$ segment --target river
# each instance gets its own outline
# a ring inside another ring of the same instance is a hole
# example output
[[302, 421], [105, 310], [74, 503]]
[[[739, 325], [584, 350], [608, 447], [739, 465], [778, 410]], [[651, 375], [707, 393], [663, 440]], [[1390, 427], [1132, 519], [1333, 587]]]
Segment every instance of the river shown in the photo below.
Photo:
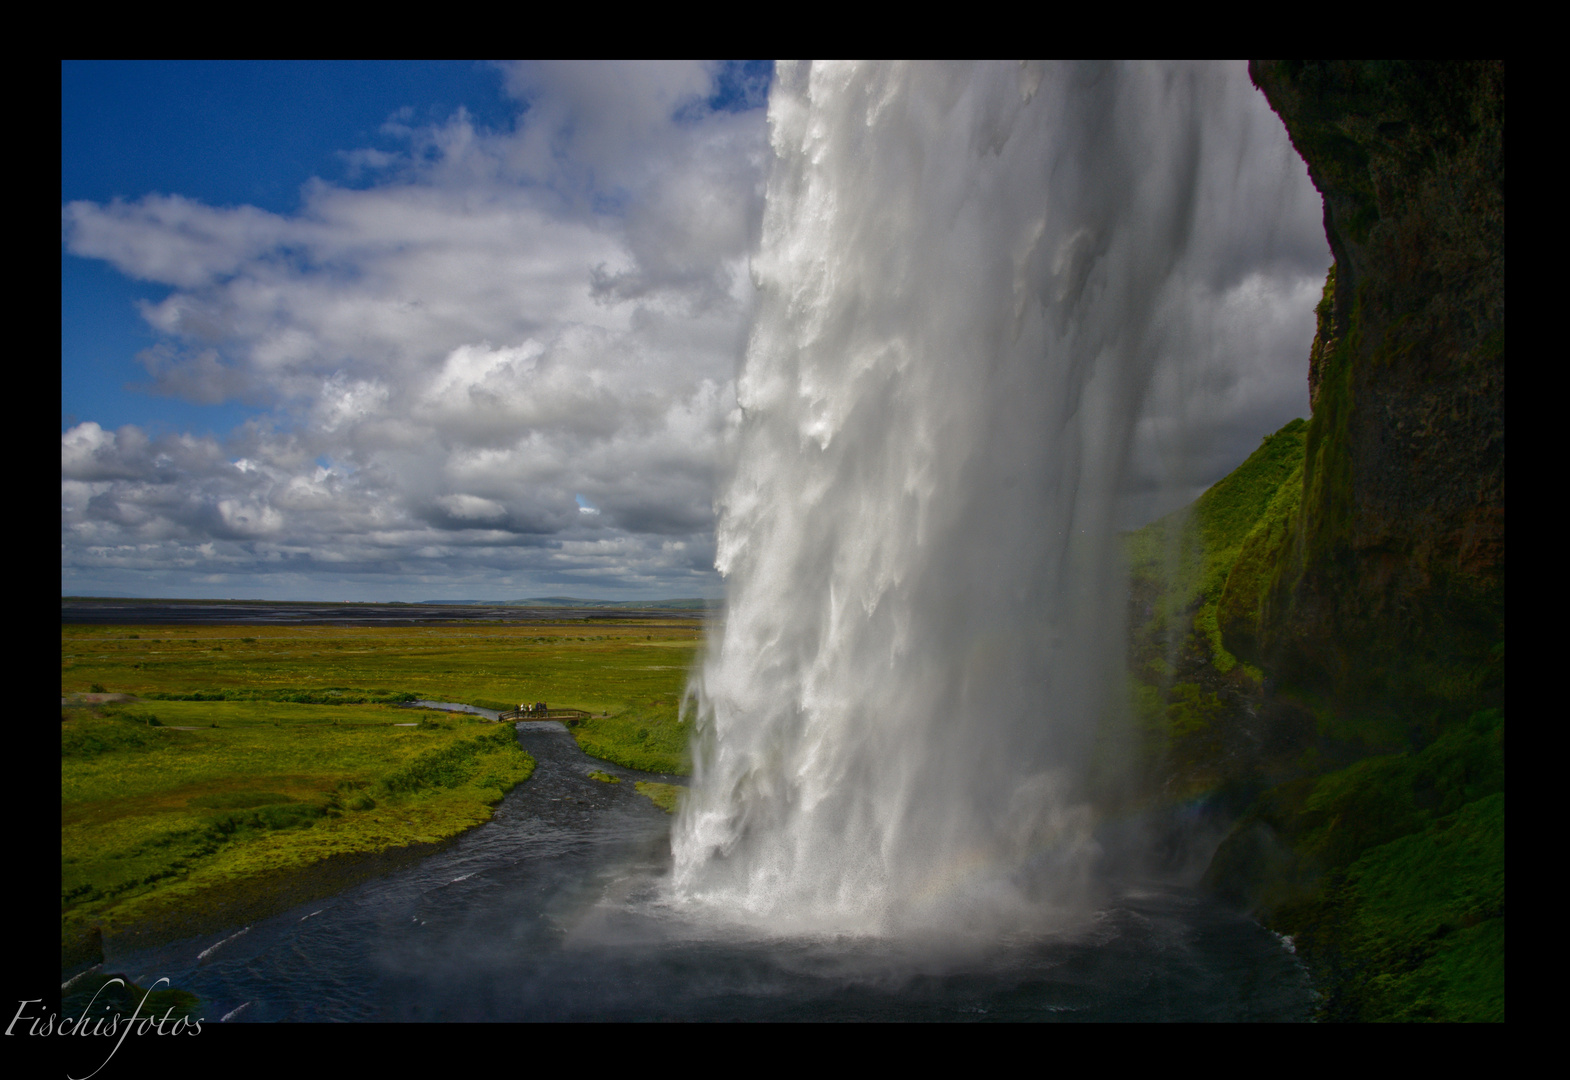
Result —
[[[1273, 934], [1189, 890], [1149, 882], [1124, 887], [1081, 925], [1063, 933], [1002, 939], [989, 948], [946, 956], [920, 943], [743, 936], [694, 923], [662, 905], [660, 883], [669, 868], [669, 817], [633, 789], [635, 779], [669, 780], [588, 758], [559, 723], [519, 724], [519, 741], [538, 763], [535, 774], [506, 797], [491, 820], [422, 862], [246, 928], [128, 953], [108, 949], [105, 968], [146, 986], [162, 976], [202, 997], [207, 1020], [267, 1021], [884, 1020], [1015, 1021], [1296, 1020], [1310, 1017], [1314, 998], [1304, 969]], [[620, 777], [619, 785], [590, 778], [594, 770]]]

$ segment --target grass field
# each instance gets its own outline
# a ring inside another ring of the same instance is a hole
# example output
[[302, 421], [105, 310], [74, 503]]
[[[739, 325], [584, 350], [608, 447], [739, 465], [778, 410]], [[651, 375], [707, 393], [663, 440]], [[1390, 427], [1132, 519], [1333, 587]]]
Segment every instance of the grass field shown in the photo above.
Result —
[[537, 700], [597, 712], [675, 706], [701, 634], [701, 623], [688, 619], [635, 624], [583, 622], [556, 624], [381, 627], [268, 626], [130, 627], [72, 626], [62, 627], [62, 693], [87, 692], [96, 683], [111, 691], [146, 695], [153, 692], [233, 691], [242, 694], [347, 691], [413, 694], [417, 697], [503, 708]]
[[396, 699], [422, 698], [502, 709], [533, 701], [609, 714], [577, 724], [574, 734], [589, 753], [649, 771], [684, 772], [686, 732], [677, 722], [677, 706], [701, 630], [692, 620], [659, 620], [637, 625], [584, 623], [389, 627], [62, 627], [62, 697], [104, 692], [134, 695], [137, 700], [62, 709], [62, 959], [99, 928], [107, 935], [150, 933], [165, 937], [255, 915], [259, 904], [303, 900], [341, 886], [354, 867], [374, 869], [387, 853], [428, 849], [489, 818], [492, 806], [533, 768], [506, 725], [394, 706]]
[[175, 696], [306, 703], [389, 701], [400, 695], [500, 709], [537, 701], [603, 714], [573, 727], [575, 736], [588, 754], [647, 771], [685, 774], [686, 733], [677, 725], [679, 701], [703, 631], [692, 618], [648, 621], [580, 621], [545, 624], [384, 627], [127, 627], [69, 626], [62, 628], [62, 694], [90, 692], [95, 686], [148, 698]]

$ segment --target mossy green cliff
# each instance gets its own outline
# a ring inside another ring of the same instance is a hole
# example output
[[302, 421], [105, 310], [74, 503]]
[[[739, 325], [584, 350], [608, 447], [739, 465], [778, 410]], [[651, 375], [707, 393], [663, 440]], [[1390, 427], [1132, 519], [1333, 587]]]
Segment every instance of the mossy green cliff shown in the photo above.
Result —
[[1225, 790], [1232, 801], [1258, 790], [1261, 779], [1291, 767], [1313, 733], [1313, 718], [1297, 706], [1264, 710], [1263, 672], [1249, 663], [1242, 663], [1223, 645], [1218, 626], [1218, 609], [1247, 547], [1261, 530], [1276, 529], [1300, 492], [1306, 422], [1298, 418], [1267, 438], [1243, 464], [1208, 490], [1192, 505], [1125, 537], [1130, 564], [1130, 661], [1133, 701], [1141, 735], [1142, 790], [1178, 800], [1206, 797]]
[[1326, 234], [1336, 260], [1309, 369], [1313, 397], [1300, 506], [1279, 538], [1260, 537], [1251, 553], [1260, 570], [1221, 604], [1220, 627], [1226, 647], [1341, 712], [1380, 710], [1409, 717], [1426, 708], [1432, 723], [1502, 703], [1503, 675], [1495, 659], [1504, 639], [1504, 70], [1502, 62], [1447, 63], [1254, 61], [1249, 72], [1285, 124], [1324, 199]]
[[1299, 954], [1309, 961], [1322, 992], [1321, 1017], [1336, 1020], [1502, 1020], [1504, 1016], [1504, 725], [1500, 710], [1482, 710], [1423, 748], [1366, 758], [1349, 767], [1276, 785], [1258, 798], [1216, 854], [1205, 878], [1210, 887], [1295, 941]]
[[1309, 355], [1310, 420], [1290, 423], [1189, 509], [1131, 535], [1131, 686], [1145, 744], [1144, 799], [1209, 803], [1234, 825], [1209, 863], [1204, 883], [1293, 940], [1321, 986], [1323, 1018], [1353, 1020], [1503, 1020], [1504, 1012], [1504, 474], [1503, 63], [1253, 61], [1249, 73], [1285, 124], [1324, 199], [1326, 234], [1334, 254]]

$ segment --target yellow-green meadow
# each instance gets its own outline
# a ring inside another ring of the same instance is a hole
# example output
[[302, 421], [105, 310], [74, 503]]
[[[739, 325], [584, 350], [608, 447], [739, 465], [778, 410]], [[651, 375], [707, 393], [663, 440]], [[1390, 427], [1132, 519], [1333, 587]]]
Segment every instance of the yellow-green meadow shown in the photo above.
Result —
[[603, 714], [575, 725], [574, 734], [588, 753], [645, 771], [684, 772], [686, 732], [677, 721], [677, 705], [702, 631], [695, 619], [417, 626], [63, 626], [62, 636], [62, 750], [62, 959], [87, 948], [95, 926], [108, 936], [138, 934], [166, 937], [202, 932], [333, 891], [403, 854], [418, 854], [489, 818], [493, 806], [534, 768], [507, 724], [398, 706], [400, 700], [425, 699], [503, 709], [537, 701]]

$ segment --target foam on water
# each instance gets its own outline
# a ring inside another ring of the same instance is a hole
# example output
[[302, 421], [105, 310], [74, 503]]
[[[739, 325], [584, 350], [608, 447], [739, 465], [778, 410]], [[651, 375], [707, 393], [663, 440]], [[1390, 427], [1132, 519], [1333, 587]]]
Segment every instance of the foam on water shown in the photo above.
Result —
[[235, 940], [249, 932], [251, 927], [247, 926], [235, 933], [223, 939], [199, 953], [197, 957], [198, 961], [207, 959], [223, 946]]

